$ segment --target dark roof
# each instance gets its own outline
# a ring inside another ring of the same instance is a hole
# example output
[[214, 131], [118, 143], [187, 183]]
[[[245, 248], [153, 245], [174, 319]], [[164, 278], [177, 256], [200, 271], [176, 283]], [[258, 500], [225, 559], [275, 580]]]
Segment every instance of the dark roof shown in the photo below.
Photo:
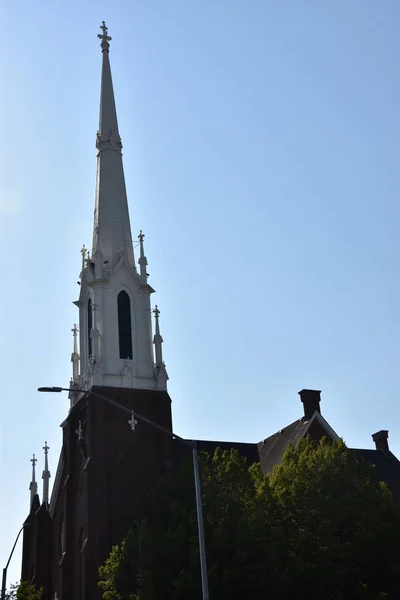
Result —
[[289, 444], [296, 444], [308, 426], [308, 421], [303, 421], [301, 418], [267, 438], [258, 444], [259, 459], [263, 473], [271, 473], [274, 467], [279, 464], [285, 451]]
[[[236, 449], [242, 457], [246, 458], [249, 466], [260, 461], [259, 457], [257, 445], [256, 443], [246, 443], [222, 441], [200, 440], [196, 440], [198, 451], [205, 451], [212, 455], [218, 447], [224, 450]], [[174, 447], [173, 451], [174, 455], [174, 463], [178, 464], [182, 458], [189, 450], [188, 446], [186, 446], [178, 440], [174, 440]]]
[[357, 449], [351, 448], [350, 451], [355, 453], [363, 458], [367, 462], [375, 466], [375, 470], [377, 479], [379, 481], [385, 482], [395, 498], [400, 500], [400, 462], [391, 452], [387, 453], [380, 450], [364, 449]]
[[198, 449], [201, 451], [206, 451], [212, 455], [219, 446], [223, 451], [233, 449], [237, 450], [239, 454], [247, 460], [249, 466], [259, 461], [259, 455], [257, 445], [256, 443], [225, 442], [217, 441], [212, 441], [198, 440], [197, 443]]

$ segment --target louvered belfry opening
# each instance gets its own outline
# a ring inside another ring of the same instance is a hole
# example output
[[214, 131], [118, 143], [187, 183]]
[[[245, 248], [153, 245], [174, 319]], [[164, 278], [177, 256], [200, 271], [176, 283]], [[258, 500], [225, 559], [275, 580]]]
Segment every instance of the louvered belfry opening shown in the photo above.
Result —
[[88, 347], [88, 356], [90, 360], [92, 357], [92, 339], [91, 334], [93, 322], [93, 314], [92, 303], [91, 298], [88, 299], [87, 312], [87, 325]]
[[121, 291], [118, 295], [117, 301], [118, 305], [118, 321], [119, 343], [119, 354], [121, 359], [133, 359], [132, 346], [132, 336], [131, 315], [130, 298], [126, 291]]

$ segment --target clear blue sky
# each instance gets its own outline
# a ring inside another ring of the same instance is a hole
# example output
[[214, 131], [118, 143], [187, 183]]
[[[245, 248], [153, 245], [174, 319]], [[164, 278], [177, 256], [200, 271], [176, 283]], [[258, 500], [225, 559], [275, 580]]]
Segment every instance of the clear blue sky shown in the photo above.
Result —
[[[19, 0], [3, 5], [0, 116], [0, 244], [2, 259], [1, 332], [2, 385], [0, 439], [0, 568], [4, 565], [16, 534], [28, 512], [31, 453], [41, 456], [45, 439], [49, 444], [53, 482], [61, 443], [60, 424], [68, 410], [68, 397], [37, 394], [39, 385], [67, 385], [71, 374], [72, 326], [79, 316], [71, 301], [77, 299], [81, 244], [90, 246], [95, 184], [95, 135], [98, 120], [101, 56], [97, 34], [101, 19], [106, 19], [112, 39], [111, 58], [133, 231], [144, 229], [151, 285], [156, 288], [170, 385], [175, 430], [182, 436], [257, 442], [301, 416], [302, 408], [297, 393], [303, 387], [322, 389], [322, 413], [350, 446], [372, 448], [371, 433], [383, 428], [390, 429], [390, 446], [400, 457], [399, 363], [400, 359], [399, 206], [400, 73], [399, 0], [349, 0], [251, 0], [172, 0], [69, 1]], [[10, 567], [10, 582], [19, 578], [19, 553]]]

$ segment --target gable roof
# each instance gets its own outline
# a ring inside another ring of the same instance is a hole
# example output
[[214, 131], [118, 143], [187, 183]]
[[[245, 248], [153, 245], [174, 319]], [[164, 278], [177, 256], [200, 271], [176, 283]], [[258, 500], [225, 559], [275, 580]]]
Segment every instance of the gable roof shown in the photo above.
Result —
[[280, 463], [286, 449], [290, 444], [295, 445], [301, 438], [306, 436], [309, 431], [312, 424], [316, 421], [320, 424], [327, 434], [332, 440], [336, 441], [339, 437], [336, 433], [318, 411], [315, 411], [310, 419], [307, 421], [301, 418], [264, 440], [258, 444], [259, 459], [263, 473], [271, 473], [274, 467]]

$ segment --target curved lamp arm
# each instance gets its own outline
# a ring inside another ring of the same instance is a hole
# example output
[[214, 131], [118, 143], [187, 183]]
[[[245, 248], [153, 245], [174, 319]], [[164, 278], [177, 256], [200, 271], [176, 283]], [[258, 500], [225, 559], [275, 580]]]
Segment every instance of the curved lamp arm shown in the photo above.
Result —
[[25, 527], [27, 525], [25, 524], [24, 524], [19, 531], [16, 538], [13, 546], [8, 560], [5, 567], [3, 569], [2, 583], [1, 594], [1, 600], [5, 600], [6, 588], [6, 583], [7, 573], [8, 567], [12, 557], [19, 538], [21, 533]]

